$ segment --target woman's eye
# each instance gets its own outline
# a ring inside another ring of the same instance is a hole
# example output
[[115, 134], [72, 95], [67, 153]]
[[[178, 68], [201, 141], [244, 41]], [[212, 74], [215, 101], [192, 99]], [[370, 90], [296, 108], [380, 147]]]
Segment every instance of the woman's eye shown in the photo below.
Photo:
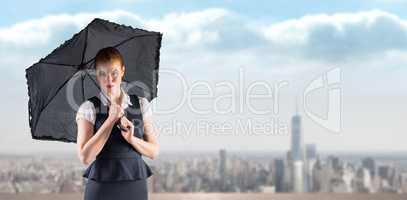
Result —
[[103, 76], [102, 77], [106, 76], [106, 73], [102, 71], [100, 71], [99, 74], [99, 76]]
[[115, 70], [112, 74], [113, 77], [117, 77], [118, 76], [118, 72], [116, 71]]

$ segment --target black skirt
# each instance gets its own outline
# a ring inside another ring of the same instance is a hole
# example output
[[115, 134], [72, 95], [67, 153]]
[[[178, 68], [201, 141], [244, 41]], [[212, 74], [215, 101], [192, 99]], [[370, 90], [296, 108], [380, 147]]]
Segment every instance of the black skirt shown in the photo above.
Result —
[[84, 200], [147, 200], [148, 196], [147, 179], [143, 179], [130, 181], [121, 181], [101, 182], [90, 179], [87, 179], [86, 186], [85, 184]]

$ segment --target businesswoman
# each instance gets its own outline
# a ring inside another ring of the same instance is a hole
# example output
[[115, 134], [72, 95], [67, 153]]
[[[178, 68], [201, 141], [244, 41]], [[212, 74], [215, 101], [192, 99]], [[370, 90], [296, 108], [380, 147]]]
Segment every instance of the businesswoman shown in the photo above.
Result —
[[99, 94], [88, 99], [80, 105], [76, 115], [76, 120], [78, 129], [77, 146], [77, 151], [80, 161], [88, 166], [83, 175], [87, 180], [85, 187], [84, 200], [144, 200], [148, 199], [147, 178], [154, 174], [142, 157], [146, 156], [153, 160], [158, 156], [159, 149], [153, 124], [151, 110], [151, 106], [146, 98], [133, 95], [128, 95], [121, 85], [125, 72], [124, 62], [121, 54], [115, 47], [107, 47], [99, 51], [95, 57], [96, 79], [100, 86], [101, 90]]

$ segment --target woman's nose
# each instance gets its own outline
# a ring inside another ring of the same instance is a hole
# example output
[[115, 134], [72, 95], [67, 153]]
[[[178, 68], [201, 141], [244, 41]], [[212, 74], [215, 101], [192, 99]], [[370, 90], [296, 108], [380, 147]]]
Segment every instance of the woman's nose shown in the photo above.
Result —
[[108, 75], [108, 80], [107, 78], [108, 83], [110, 83], [114, 82], [114, 79], [112, 75]]

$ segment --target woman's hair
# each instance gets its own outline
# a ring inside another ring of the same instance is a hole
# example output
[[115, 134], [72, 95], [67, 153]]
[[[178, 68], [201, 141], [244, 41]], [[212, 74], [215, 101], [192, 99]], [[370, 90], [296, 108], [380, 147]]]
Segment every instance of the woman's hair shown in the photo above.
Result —
[[95, 57], [95, 69], [97, 65], [103, 63], [111, 63], [117, 61], [120, 63], [121, 69], [125, 68], [124, 67], [124, 60], [120, 52], [114, 47], [107, 47], [100, 49], [97, 53]]

